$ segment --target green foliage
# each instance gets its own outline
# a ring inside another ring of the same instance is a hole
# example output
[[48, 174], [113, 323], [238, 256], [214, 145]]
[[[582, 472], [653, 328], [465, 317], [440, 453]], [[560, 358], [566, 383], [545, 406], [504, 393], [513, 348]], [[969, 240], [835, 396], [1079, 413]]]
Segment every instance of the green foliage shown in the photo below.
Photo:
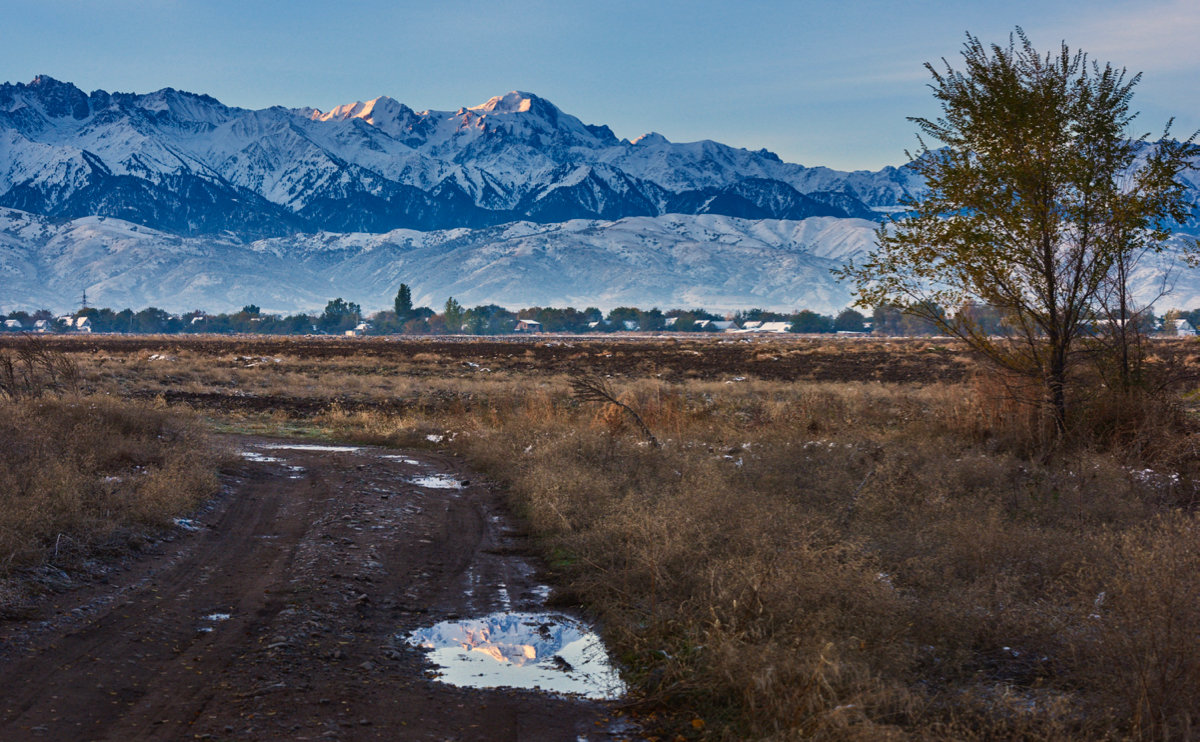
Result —
[[399, 287], [398, 291], [394, 300], [394, 310], [398, 321], [402, 324], [413, 318], [413, 307], [410, 287], [406, 284], [402, 283]]
[[358, 304], [346, 301], [339, 297], [328, 302], [323, 313], [317, 320], [317, 324], [323, 331], [336, 333], [351, 329], [358, 323], [361, 315], [361, 308]]
[[795, 316], [790, 317], [778, 312], [771, 311], [760, 308], [753, 308], [753, 309], [737, 312], [734, 316], [734, 320], [740, 325], [750, 321], [773, 322], [794, 320]]
[[829, 317], [807, 310], [803, 310], [792, 316], [790, 331], [796, 333], [828, 333], [833, 331], [833, 322]]
[[462, 329], [468, 333], [475, 335], [492, 335], [510, 333], [514, 330], [517, 320], [517, 315], [498, 305], [492, 304], [490, 305], [480, 305], [464, 311], [462, 315]]
[[445, 302], [443, 317], [446, 330], [452, 333], [460, 332], [463, 328], [464, 313], [461, 304], [451, 297]]
[[833, 326], [834, 330], [840, 332], [863, 332], [866, 330], [865, 323], [866, 319], [864, 315], [857, 311], [852, 309], [845, 309], [834, 319]]
[[[1169, 226], [1184, 219], [1188, 208], [1178, 174], [1189, 166], [1192, 141], [1130, 139], [1130, 100], [1139, 79], [1107, 64], [1102, 67], [1063, 45], [1058, 54], [1039, 54], [1020, 30], [1007, 46], [986, 46], [969, 34], [962, 53], [964, 69], [927, 67], [942, 114], [938, 119], [913, 118], [922, 135], [913, 168], [925, 179], [928, 191], [878, 230], [878, 247], [862, 263], [849, 265], [838, 274], [854, 282], [861, 306], [899, 305], [965, 340], [1000, 367], [1038, 380], [1059, 431], [1066, 425], [1067, 383], [1083, 336], [1113, 294], [1125, 295], [1125, 274], [1115, 270], [1145, 251], [1161, 251]], [[972, 303], [986, 304], [998, 311], [1012, 343], [995, 339], [966, 312], [950, 318], [929, 311], [935, 307], [959, 307]], [[941, 143], [935, 150], [926, 139]]]

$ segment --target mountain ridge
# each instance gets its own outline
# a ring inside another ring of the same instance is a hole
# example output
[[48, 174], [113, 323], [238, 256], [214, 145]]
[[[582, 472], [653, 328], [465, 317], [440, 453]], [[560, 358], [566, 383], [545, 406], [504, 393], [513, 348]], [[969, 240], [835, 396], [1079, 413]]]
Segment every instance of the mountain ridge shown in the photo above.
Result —
[[675, 213], [713, 213], [739, 217], [796, 219], [811, 216], [873, 217], [872, 206], [891, 206], [919, 184], [903, 169], [847, 173], [786, 163], [773, 153], [735, 148], [708, 140], [678, 145], [653, 132], [631, 141], [617, 138], [607, 126], [586, 124], [535, 94], [515, 91], [457, 111], [417, 111], [387, 95], [330, 109], [273, 107], [256, 110], [227, 107], [211, 96], [167, 88], [144, 94], [83, 90], [41, 74], [28, 84], [0, 84], [0, 205], [63, 219], [108, 215], [188, 236], [233, 232], [252, 238], [334, 229], [442, 229], [464, 226], [479, 228], [521, 219], [549, 223], [575, 218], [614, 219]]
[[[226, 106], [211, 96], [166, 88], [146, 94], [92, 91], [41, 74], [28, 84], [0, 83], [0, 310], [71, 307], [80, 293], [111, 305], [223, 311], [251, 303], [279, 312], [320, 309], [335, 294], [369, 307], [387, 306], [400, 281], [410, 284], [418, 301], [438, 307], [449, 295], [466, 304], [701, 307], [716, 311], [753, 308], [836, 312], [850, 303], [850, 293], [829, 272], [871, 248], [881, 215], [924, 188], [911, 166], [851, 172], [788, 163], [765, 149], [753, 151], [709, 140], [676, 144], [654, 131], [631, 140], [617, 138], [607, 126], [584, 123], [534, 94], [515, 91], [451, 111], [418, 111], [385, 95], [330, 109], [273, 107], [255, 110]], [[1168, 270], [1169, 252], [1140, 266], [1135, 283], [1147, 298]], [[1181, 270], [1176, 301], [1200, 303], [1200, 270]], [[1200, 175], [1184, 175], [1195, 200], [1200, 201]], [[1195, 215], [1181, 232], [1200, 234]]]

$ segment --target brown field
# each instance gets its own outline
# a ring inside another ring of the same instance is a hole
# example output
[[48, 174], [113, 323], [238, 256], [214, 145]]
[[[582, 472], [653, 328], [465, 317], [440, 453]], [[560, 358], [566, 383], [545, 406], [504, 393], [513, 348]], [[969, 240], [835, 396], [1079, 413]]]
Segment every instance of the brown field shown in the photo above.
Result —
[[[629, 704], [651, 736], [663, 739], [1195, 739], [1200, 733], [1200, 549], [1197, 545], [1197, 429], [1187, 405], [1200, 345], [1187, 340], [1153, 344], [1151, 366], [1175, 384], [1135, 411], [1108, 404], [1095, 388], [1076, 401], [1089, 433], [1051, 450], [1012, 388], [977, 370], [961, 346], [945, 340], [526, 338], [521, 340], [137, 337], [53, 337], [47, 342], [78, 363], [80, 394], [120, 396], [202, 417], [220, 430], [314, 434], [398, 447], [430, 447], [429, 435], [502, 484], [567, 599], [596, 615], [633, 688]], [[568, 381], [582, 372], [606, 380], [620, 400], [639, 413], [662, 446], [650, 446], [620, 407], [580, 401]]]

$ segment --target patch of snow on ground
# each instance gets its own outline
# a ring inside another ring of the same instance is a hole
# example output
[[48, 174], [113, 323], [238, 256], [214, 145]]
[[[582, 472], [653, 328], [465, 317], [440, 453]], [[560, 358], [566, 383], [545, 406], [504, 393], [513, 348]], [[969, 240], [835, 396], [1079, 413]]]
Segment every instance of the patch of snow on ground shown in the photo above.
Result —
[[450, 489], [455, 490], [462, 489], [463, 485], [460, 481], [449, 475], [436, 474], [432, 474], [411, 478], [409, 482], [420, 487], [432, 489]]
[[274, 463], [281, 462], [282, 459], [251, 451], [242, 451], [241, 456], [245, 459], [251, 461], [262, 463]]
[[312, 451], [329, 452], [357, 452], [362, 450], [362, 447], [354, 446], [315, 444], [260, 444], [262, 448], [274, 450]]

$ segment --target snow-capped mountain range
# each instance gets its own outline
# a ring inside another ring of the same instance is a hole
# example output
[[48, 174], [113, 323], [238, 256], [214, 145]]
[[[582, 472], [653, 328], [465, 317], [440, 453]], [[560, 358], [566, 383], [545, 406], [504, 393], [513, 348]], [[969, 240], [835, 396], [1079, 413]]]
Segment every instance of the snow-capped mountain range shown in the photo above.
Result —
[[848, 304], [849, 292], [831, 279], [828, 269], [869, 246], [877, 215], [922, 187], [908, 167], [850, 172], [787, 163], [766, 150], [750, 151], [713, 142], [673, 143], [658, 134], [619, 140], [607, 126], [586, 124], [535, 95], [515, 91], [457, 111], [416, 111], [387, 96], [324, 110], [274, 107], [255, 111], [225, 106], [211, 97], [166, 88], [149, 94], [91, 92], [41, 75], [28, 84], [0, 84], [0, 308], [70, 307], [85, 289], [95, 303], [222, 311], [252, 302], [280, 312], [316, 308], [336, 294], [369, 307], [386, 306], [402, 280], [423, 303], [438, 305], [450, 294], [466, 303], [581, 305], [700, 306], [715, 310], [751, 307], [835, 311]]
[[143, 95], [97, 91], [87, 94], [70, 84], [41, 75], [28, 84], [0, 84], [0, 205], [58, 218], [104, 215], [188, 236], [231, 231], [242, 236], [279, 236], [300, 232], [481, 227], [521, 220], [550, 223], [579, 218], [608, 220], [670, 213], [717, 214], [746, 218], [872, 217], [870, 206], [893, 204], [911, 185], [908, 170], [888, 168], [878, 173], [843, 173], [785, 163], [768, 151], [751, 152], [711, 141], [676, 145], [653, 133], [631, 141], [618, 139], [607, 127], [587, 125], [533, 94], [513, 92], [458, 111], [416, 111], [388, 97], [340, 106], [331, 110], [270, 108], [256, 111], [224, 106], [212, 97], [167, 89]]

